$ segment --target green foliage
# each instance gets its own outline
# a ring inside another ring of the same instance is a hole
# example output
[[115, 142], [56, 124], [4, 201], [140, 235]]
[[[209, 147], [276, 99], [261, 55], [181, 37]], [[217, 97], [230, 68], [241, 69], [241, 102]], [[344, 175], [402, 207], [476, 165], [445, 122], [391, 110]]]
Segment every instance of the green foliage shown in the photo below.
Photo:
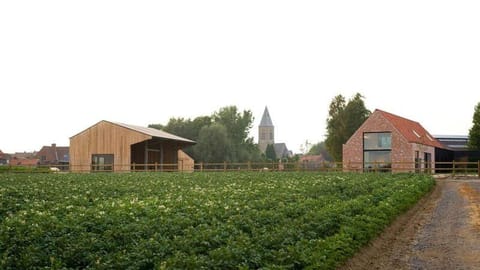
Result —
[[0, 269], [177, 269], [282, 269], [287, 268], [334, 269], [375, 236], [399, 214], [411, 206], [434, 185], [434, 180], [426, 175], [270, 173], [155, 174], [151, 173], [120, 174], [0, 174]]
[[473, 150], [480, 150], [480, 101], [475, 107], [475, 109], [473, 117], [473, 125], [469, 131], [469, 148]]
[[226, 128], [222, 125], [216, 123], [211, 125], [203, 127], [200, 131], [198, 139], [198, 144], [194, 147], [194, 152], [198, 154], [194, 155], [200, 157], [199, 161], [212, 163], [219, 162], [230, 161], [225, 159], [228, 155], [230, 144], [228, 137]]
[[[181, 118], [171, 118], [166, 126], [159, 124], [151, 124], [149, 127], [161, 129], [170, 133], [196, 141], [197, 145], [185, 149], [185, 152], [198, 161], [224, 162], [222, 161], [236, 162], [259, 161], [261, 154], [255, 145], [252, 138], [248, 137], [249, 132], [252, 127], [253, 119], [252, 113], [248, 110], [239, 112], [236, 106], [222, 107], [218, 112], [213, 113], [212, 116], [204, 116], [196, 117], [194, 120]], [[214, 132], [219, 133], [219, 126], [224, 126], [226, 133], [227, 142], [220, 141], [220, 145], [212, 145], [212, 139], [205, 136], [201, 136], [201, 131], [213, 125], [218, 126], [206, 130], [210, 133]], [[219, 153], [212, 153], [215, 151], [204, 146], [207, 145], [215, 146]]]
[[327, 119], [327, 136], [325, 143], [328, 151], [335, 161], [342, 161], [342, 149], [343, 145], [363, 123], [369, 116], [371, 112], [366, 108], [363, 99], [364, 97], [359, 93], [358, 93], [346, 103], [345, 99], [341, 94], [334, 97], [329, 107], [329, 115]]
[[266, 159], [269, 160], [273, 161], [277, 160], [275, 149], [273, 144], [268, 144], [266, 148], [265, 155]]
[[14, 166], [4, 165], [0, 165], [0, 173], [51, 173], [49, 167], [41, 167], [23, 166]]
[[325, 160], [328, 161], [333, 161], [333, 159], [327, 149], [326, 145], [324, 141], [318, 143], [313, 145], [310, 149], [308, 153], [308, 155], [322, 155]]

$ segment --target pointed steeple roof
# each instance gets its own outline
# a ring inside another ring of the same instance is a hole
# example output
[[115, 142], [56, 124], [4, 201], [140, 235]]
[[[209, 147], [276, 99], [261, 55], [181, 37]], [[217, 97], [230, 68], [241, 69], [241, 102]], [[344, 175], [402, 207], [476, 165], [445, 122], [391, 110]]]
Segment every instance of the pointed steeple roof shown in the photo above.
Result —
[[269, 112], [267, 107], [265, 107], [265, 109], [259, 126], [264, 127], [272, 127], [273, 125]]

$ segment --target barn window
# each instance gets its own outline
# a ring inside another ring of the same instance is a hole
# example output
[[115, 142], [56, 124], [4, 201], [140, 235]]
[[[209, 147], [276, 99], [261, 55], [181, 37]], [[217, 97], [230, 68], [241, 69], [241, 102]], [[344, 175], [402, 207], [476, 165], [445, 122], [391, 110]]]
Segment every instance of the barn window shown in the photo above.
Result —
[[101, 172], [108, 171], [113, 171], [114, 155], [112, 154], [95, 154], [93, 155], [92, 156], [92, 171], [97, 171]]
[[391, 132], [367, 132], [369, 133], [364, 133], [363, 138], [364, 165], [364, 168], [368, 170], [371, 169], [384, 169], [388, 170], [391, 166]]

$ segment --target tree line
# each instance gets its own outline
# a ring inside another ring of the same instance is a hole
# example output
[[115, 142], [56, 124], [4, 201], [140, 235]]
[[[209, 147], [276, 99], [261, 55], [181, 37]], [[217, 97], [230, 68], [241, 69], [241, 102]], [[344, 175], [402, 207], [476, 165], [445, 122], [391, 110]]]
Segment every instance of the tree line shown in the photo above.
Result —
[[163, 130], [188, 139], [194, 140], [198, 143], [183, 150], [196, 161], [209, 163], [222, 162], [245, 162], [250, 161], [254, 162], [261, 161], [262, 156], [260, 151], [254, 142], [253, 137], [249, 137], [249, 132], [252, 127], [254, 118], [250, 110], [239, 111], [236, 106], [228, 106], [222, 108], [208, 116], [200, 116], [193, 119], [177, 118], [171, 118], [166, 125], [158, 124], [151, 124], [149, 127]]
[[[253, 124], [254, 118], [250, 110], [239, 111], [236, 106], [226, 106], [208, 116], [200, 116], [193, 119], [177, 118], [171, 118], [166, 125], [158, 124], [152, 124], [148, 126], [159, 129], [196, 141], [196, 145], [186, 148], [185, 152], [197, 161], [209, 163], [222, 162], [258, 162], [268, 160], [276, 160], [275, 151], [272, 144], [268, 146], [265, 153], [261, 153], [253, 138], [248, 136]], [[312, 146], [307, 154], [314, 155], [322, 155], [326, 161], [342, 161], [342, 147], [370, 115], [371, 111], [366, 108], [363, 95], [357, 93], [348, 100], [341, 94], [334, 97], [329, 106], [328, 116], [326, 120], [326, 139]], [[475, 107], [472, 127], [469, 131], [469, 146], [471, 150], [480, 150], [480, 101]]]

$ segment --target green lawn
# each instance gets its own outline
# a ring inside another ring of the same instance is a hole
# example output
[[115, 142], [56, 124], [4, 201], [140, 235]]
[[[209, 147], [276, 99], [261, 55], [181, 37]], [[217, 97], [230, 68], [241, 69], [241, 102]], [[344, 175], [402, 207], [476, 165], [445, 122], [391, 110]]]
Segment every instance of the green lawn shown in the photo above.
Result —
[[407, 209], [432, 188], [434, 181], [430, 176], [407, 174], [338, 174], [257, 172], [253, 173], [202, 173], [184, 174], [162, 173], [98, 174], [0, 174], [0, 269], [62, 268], [135, 269], [193, 269], [306, 268], [333, 269], [376, 235], [398, 215]]

